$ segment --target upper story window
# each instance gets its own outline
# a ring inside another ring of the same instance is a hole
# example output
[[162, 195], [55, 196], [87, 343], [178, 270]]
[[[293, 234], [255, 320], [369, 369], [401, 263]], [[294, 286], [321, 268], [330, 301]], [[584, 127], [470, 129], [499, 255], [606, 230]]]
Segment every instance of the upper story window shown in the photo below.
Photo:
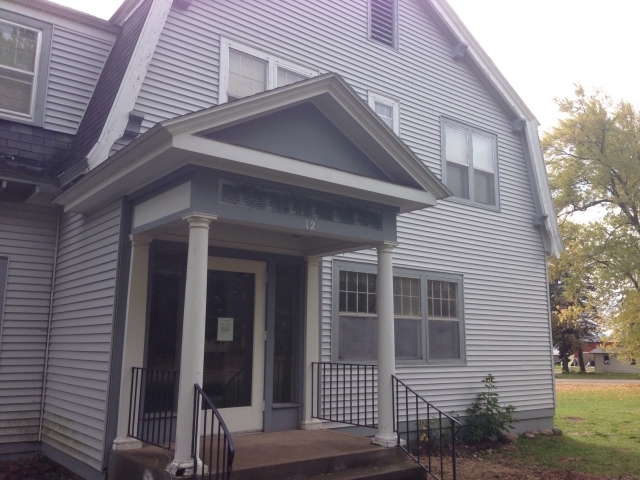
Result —
[[399, 128], [400, 124], [399, 119], [399, 102], [389, 97], [370, 91], [368, 93], [368, 103], [371, 108], [389, 128], [393, 130], [399, 136]]
[[219, 103], [237, 100], [244, 97], [253, 95], [271, 89], [288, 85], [318, 75], [317, 71], [296, 64], [243, 44], [224, 39], [221, 43], [221, 68], [219, 98]]
[[[393, 286], [395, 344], [396, 360], [412, 363], [459, 362], [464, 361], [464, 329], [462, 313], [462, 276], [402, 269], [394, 269]], [[333, 266], [337, 269], [334, 279], [334, 318], [332, 334], [333, 356], [336, 361], [374, 363], [377, 357], [377, 277], [376, 266], [336, 261]]]
[[44, 109], [46, 78], [48, 67], [48, 55], [44, 53], [43, 44], [51, 42], [52, 26], [42, 22], [10, 12], [0, 10], [0, 117], [42, 125]]
[[493, 208], [497, 208], [499, 204], [498, 179], [497, 142], [496, 136], [468, 126], [444, 120], [442, 130], [442, 155], [443, 159], [442, 172], [443, 181], [453, 193], [454, 197], [478, 205]]
[[398, 5], [397, 0], [369, 0], [369, 38], [375, 41], [392, 48], [397, 48]]

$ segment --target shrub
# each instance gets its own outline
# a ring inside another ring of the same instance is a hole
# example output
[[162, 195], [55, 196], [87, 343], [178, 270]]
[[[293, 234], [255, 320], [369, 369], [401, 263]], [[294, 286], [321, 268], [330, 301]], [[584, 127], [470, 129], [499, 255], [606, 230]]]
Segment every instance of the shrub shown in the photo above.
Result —
[[[448, 448], [452, 445], [451, 432], [453, 421], [443, 415], [442, 418], [436, 417], [419, 422], [420, 434], [419, 439], [421, 447], [429, 444], [433, 447], [438, 448], [441, 444], [443, 448]], [[459, 419], [458, 415], [452, 412], [449, 415], [457, 421]]]
[[512, 415], [516, 409], [513, 405], [503, 406], [499, 404], [496, 382], [495, 378], [492, 374], [488, 374], [482, 381], [486, 389], [477, 395], [477, 399], [467, 411], [469, 415], [466, 417], [465, 440], [470, 443], [476, 443], [486, 438], [495, 440], [501, 437], [508, 428], [513, 429], [512, 423], [516, 421]]

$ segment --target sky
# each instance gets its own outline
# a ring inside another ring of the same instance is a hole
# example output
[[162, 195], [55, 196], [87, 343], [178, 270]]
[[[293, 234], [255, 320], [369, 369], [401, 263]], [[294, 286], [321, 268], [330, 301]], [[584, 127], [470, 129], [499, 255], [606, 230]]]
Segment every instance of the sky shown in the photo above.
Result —
[[[639, 75], [637, 21], [640, 16], [640, 1], [636, 0], [448, 0], [451, 5], [484, 49], [539, 120], [542, 132], [551, 128], [560, 116], [553, 98], [572, 96], [575, 82], [587, 87], [600, 87], [617, 100], [624, 99], [640, 107]], [[54, 0], [60, 3], [108, 20], [123, 0]]]

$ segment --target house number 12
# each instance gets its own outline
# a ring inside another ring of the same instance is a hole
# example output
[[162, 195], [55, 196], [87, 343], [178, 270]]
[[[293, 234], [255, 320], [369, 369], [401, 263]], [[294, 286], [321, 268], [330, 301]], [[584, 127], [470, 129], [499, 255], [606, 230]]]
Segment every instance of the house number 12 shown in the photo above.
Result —
[[315, 221], [311, 221], [307, 220], [306, 223], [306, 229], [311, 230], [315, 230]]

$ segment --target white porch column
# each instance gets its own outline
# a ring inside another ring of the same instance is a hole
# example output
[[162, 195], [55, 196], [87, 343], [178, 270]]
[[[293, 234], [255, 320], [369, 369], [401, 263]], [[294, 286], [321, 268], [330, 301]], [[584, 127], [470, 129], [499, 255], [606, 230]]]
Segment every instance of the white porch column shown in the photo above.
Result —
[[138, 440], [128, 437], [129, 406], [131, 389], [132, 367], [143, 367], [145, 338], [149, 255], [149, 246], [152, 239], [144, 235], [129, 235], [132, 243], [124, 338], [122, 366], [117, 429], [117, 435], [112, 445], [112, 450], [121, 450], [141, 448], [143, 444]]
[[392, 255], [394, 244], [385, 243], [378, 246], [377, 305], [378, 347], [377, 369], [378, 373], [378, 432], [372, 440], [373, 443], [386, 447], [393, 447], [397, 445], [397, 437], [393, 430], [393, 415], [392, 380], [391, 376], [395, 374], [395, 346], [394, 323]]
[[203, 375], [207, 282], [209, 226], [216, 216], [194, 213], [183, 217], [189, 224], [189, 238], [182, 339], [175, 447], [174, 459], [167, 467], [167, 471], [173, 475], [189, 476], [193, 474], [193, 461], [191, 457], [191, 448], [194, 398], [194, 384], [202, 385]]
[[304, 395], [303, 418], [301, 425], [301, 429], [317, 429], [322, 427], [322, 421], [312, 418], [312, 391], [314, 390], [312, 386], [312, 362], [318, 362], [320, 359], [319, 334], [320, 336], [320, 299], [319, 270], [322, 257], [306, 257], [307, 266], [306, 292], [305, 335], [304, 378]]

